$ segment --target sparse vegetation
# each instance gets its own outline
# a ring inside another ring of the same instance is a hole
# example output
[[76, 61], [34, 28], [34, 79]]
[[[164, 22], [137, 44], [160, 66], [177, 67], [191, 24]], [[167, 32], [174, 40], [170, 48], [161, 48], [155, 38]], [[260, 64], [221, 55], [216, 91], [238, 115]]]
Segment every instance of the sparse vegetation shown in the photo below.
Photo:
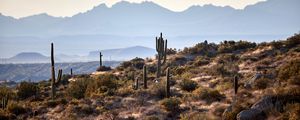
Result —
[[195, 90], [197, 87], [198, 86], [196, 82], [191, 80], [185, 79], [179, 84], [179, 85], [182, 90], [189, 91], [189, 92]]
[[[8, 102], [0, 102], [0, 119], [115, 119], [144, 119], [148, 120], [173, 119], [191, 120], [204, 119], [216, 119], [233, 120], [237, 118], [243, 110], [249, 110], [254, 106], [262, 105], [258, 102], [266, 100], [266, 106], [270, 105], [270, 109], [264, 110], [265, 106], [255, 109], [264, 109], [263, 114], [254, 115], [254, 118], [265, 117], [280, 119], [299, 119], [299, 93], [300, 63], [299, 58], [300, 54], [296, 49], [300, 46], [298, 42], [299, 38], [299, 33], [285, 41], [277, 41], [269, 43], [262, 43], [258, 44], [244, 41], [225, 41], [220, 44], [209, 43], [206, 41], [180, 51], [173, 49], [167, 49], [165, 54], [166, 44], [162, 45], [161, 39], [157, 41], [161, 45], [159, 49], [161, 53], [160, 63], [157, 62], [158, 58], [153, 59], [147, 58], [146, 60], [137, 57], [129, 61], [125, 61], [116, 68], [108, 70], [103, 70], [89, 74], [63, 75], [59, 85], [55, 84], [56, 96], [52, 99], [52, 93], [51, 80], [45, 80], [37, 83], [29, 82], [21, 82], [15, 87], [10, 87], [0, 86], [0, 98], [8, 97]], [[140, 87], [137, 89], [132, 89], [134, 84]], [[160, 75], [157, 75], [158, 71], [162, 71]], [[157, 69], [159, 63], [161, 69]], [[137, 85], [134, 81], [139, 81]], [[280, 84], [276, 83], [280, 80]]]

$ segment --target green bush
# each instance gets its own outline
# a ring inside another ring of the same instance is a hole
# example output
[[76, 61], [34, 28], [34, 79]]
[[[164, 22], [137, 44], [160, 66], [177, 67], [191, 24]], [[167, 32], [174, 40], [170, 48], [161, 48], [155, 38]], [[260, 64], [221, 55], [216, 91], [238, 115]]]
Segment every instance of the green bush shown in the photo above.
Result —
[[172, 98], [166, 98], [161, 101], [161, 103], [160, 103], [165, 110], [173, 112], [178, 111], [180, 108], [180, 106], [179, 106], [181, 103], [179, 99], [174, 97], [170, 97]]
[[16, 90], [17, 88], [17, 96], [21, 99], [25, 99], [32, 96], [37, 95], [38, 89], [37, 85], [33, 84], [35, 83], [26, 82], [22, 82], [17, 86]]
[[206, 102], [211, 103], [215, 101], [220, 101], [225, 98], [225, 96], [219, 93], [219, 91], [211, 89], [212, 88], [204, 88], [200, 87], [194, 91], [193, 90], [193, 94], [195, 98], [205, 100]]
[[184, 79], [179, 85], [182, 90], [189, 91], [189, 92], [195, 90], [197, 88], [198, 84], [194, 81], [186, 79]]
[[88, 85], [87, 87], [86, 94], [87, 96], [91, 96], [93, 94], [100, 94], [113, 95], [115, 90], [116, 90], [118, 85], [117, 84], [117, 79], [118, 79], [115, 75], [111, 74], [102, 74], [104, 75], [100, 75], [97, 79], [93, 79]]
[[92, 80], [91, 78], [79, 78], [81, 79], [77, 79], [76, 81], [71, 82], [68, 86], [66, 90], [66, 95], [70, 97], [78, 99], [83, 98], [85, 97], [85, 93], [88, 85]]

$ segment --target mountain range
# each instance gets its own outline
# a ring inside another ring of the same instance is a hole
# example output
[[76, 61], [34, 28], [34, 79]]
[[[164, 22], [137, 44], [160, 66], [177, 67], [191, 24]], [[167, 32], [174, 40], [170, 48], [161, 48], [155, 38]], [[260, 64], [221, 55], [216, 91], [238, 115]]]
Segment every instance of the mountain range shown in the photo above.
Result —
[[[103, 60], [106, 61], [119, 61], [130, 60], [136, 57], [144, 58], [148, 57], [152, 57], [156, 54], [154, 49], [141, 46], [134, 46], [132, 47], [113, 49], [107, 49], [95, 51], [91, 51], [87, 56], [69, 55], [63, 54], [59, 54], [55, 56], [55, 61], [58, 62], [82, 62], [95, 61], [99, 61], [99, 52], [101, 51], [103, 56]], [[0, 59], [0, 64], [17, 63], [49, 63], [50, 61], [50, 57], [49, 57], [37, 52], [22, 52], [10, 58], [4, 58]]]
[[[152, 2], [132, 3], [122, 1], [108, 8], [105, 4], [101, 4], [86, 12], [75, 15], [71, 17], [55, 17], [44, 14], [40, 14], [17, 19], [8, 16], [0, 15], [0, 33], [1, 51], [5, 50], [8, 52], [0, 52], [1, 56], [8, 56], [17, 51], [30, 50], [42, 51], [43, 53], [48, 54], [45, 50], [45, 46], [52, 42], [54, 42], [62, 47], [61, 50], [69, 54], [82, 54], [78, 52], [85, 52], [97, 49], [108, 49], [135, 46], [138, 45], [154, 48], [154, 42], [155, 38], [161, 31], [170, 41], [170, 47], [174, 47], [178, 48], [191, 45], [207, 39], [216, 42], [226, 39], [242, 39], [253, 40], [257, 42], [268, 40], [273, 40], [282, 39], [292, 34], [299, 32], [300, 28], [299, 4], [300, 0], [269, 0], [250, 5], [241, 10], [228, 7], [220, 7], [212, 5], [196, 6], [192, 6], [184, 11], [178, 12], [171, 11]], [[18, 46], [13, 49], [9, 47], [16, 45]], [[39, 45], [31, 48], [32, 44]]]

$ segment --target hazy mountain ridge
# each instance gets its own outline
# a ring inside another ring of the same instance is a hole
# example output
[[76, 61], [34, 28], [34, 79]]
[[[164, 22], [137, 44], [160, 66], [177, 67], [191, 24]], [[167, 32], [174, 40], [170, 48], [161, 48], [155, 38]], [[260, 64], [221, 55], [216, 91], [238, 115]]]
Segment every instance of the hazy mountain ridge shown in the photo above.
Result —
[[[6, 26], [1, 28], [1, 36], [14, 35], [49, 36], [87, 34], [100, 34], [128, 35], [133, 36], [130, 34], [149, 35], [156, 34], [157, 28], [170, 34], [190, 35], [201, 34], [280, 34], [288, 34], [299, 30], [300, 26], [297, 24], [300, 19], [298, 12], [300, 9], [297, 5], [300, 1], [294, 0], [269, 0], [265, 2], [260, 2], [254, 5], [250, 5], [242, 10], [237, 10], [230, 7], [217, 7], [212, 5], [198, 6], [193, 6], [182, 12], [173, 12], [154, 3], [150, 2], [144, 2], [140, 4], [124, 2], [120, 2], [114, 5], [110, 8], [102, 4], [87, 12], [64, 18], [48, 16], [47, 14], [43, 14], [31, 16], [19, 19], [13, 19], [1, 16], [1, 21], [8, 21], [6, 22], [1, 22], [1, 26]], [[260, 31], [255, 31], [256, 26], [257, 27], [261, 28]], [[281, 29], [270, 29], [270, 27], [275, 27]]]
[[[26, 81], [30, 80], [35, 81], [48, 80], [50, 77], [50, 63], [39, 63], [35, 64], [0, 64], [0, 80], [7, 80], [19, 82], [20, 81]], [[70, 74], [70, 70], [72, 67], [73, 71], [73, 74], [89, 74], [95, 71], [99, 65], [99, 62], [95, 61], [97, 62], [88, 62], [68, 63], [56, 63], [55, 66], [57, 70], [62, 69], [63, 70], [63, 74]], [[117, 61], [104, 61], [105, 66], [110, 66], [114, 67], [118, 65], [120, 63]]]
[[[121, 48], [115, 49], [106, 49], [100, 50], [104, 56], [103, 55], [103, 60], [108, 61], [114, 60], [117, 61], [129, 60], [138, 57], [144, 58], [148, 57], [152, 57], [156, 54], [154, 49], [141, 46], [134, 46], [132, 47]], [[49, 63], [50, 61], [50, 57], [37, 52], [22, 52], [10, 58], [4, 58], [0, 59], [0, 64], [15, 63]], [[71, 55], [63, 54], [56, 54], [55, 58], [57, 62], [80, 62], [95, 61], [99, 60], [99, 51], [92, 51], [86, 56]]]

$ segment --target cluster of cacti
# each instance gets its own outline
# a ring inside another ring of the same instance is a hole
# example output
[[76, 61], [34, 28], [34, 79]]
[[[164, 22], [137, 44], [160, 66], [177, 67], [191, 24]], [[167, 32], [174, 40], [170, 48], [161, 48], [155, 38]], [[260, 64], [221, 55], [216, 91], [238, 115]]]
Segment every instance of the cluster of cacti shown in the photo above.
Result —
[[171, 69], [167, 68], [166, 75], [166, 97], [170, 97], [170, 70]]
[[101, 52], [99, 54], [100, 62], [99, 60], [100, 64], [99, 62], [101, 68], [102, 66], [102, 56], [103, 56]]
[[9, 99], [8, 95], [4, 95], [6, 96], [2, 98], [1, 101], [2, 109], [6, 109]]
[[147, 68], [145, 64], [143, 67], [143, 79], [144, 85], [144, 89], [147, 89]]
[[164, 40], [162, 37], [162, 33], [161, 33], [159, 38], [156, 37], [156, 50], [158, 54], [156, 55], [158, 55], [157, 64], [157, 72], [156, 76], [158, 80], [161, 74], [161, 66], [165, 64], [166, 63], [167, 47], [167, 40]]

